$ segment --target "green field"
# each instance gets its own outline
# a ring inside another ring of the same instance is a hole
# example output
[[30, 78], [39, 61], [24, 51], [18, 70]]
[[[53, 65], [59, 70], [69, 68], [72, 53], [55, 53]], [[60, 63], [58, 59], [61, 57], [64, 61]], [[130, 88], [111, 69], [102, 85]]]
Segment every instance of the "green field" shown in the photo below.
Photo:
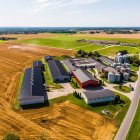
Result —
[[117, 55], [115, 54], [119, 51], [127, 50], [129, 54], [139, 54], [140, 52], [140, 50], [137, 49], [132, 47], [126, 46], [115, 46], [110, 48], [109, 48], [99, 51], [99, 53], [104, 55], [107, 56], [114, 55], [112, 56]]
[[139, 104], [134, 118], [131, 126], [128, 134], [126, 140], [139, 140], [140, 138], [140, 132], [139, 134], [140, 128], [140, 101]]
[[20, 107], [19, 101], [18, 103], [18, 98], [20, 94], [20, 90], [22, 85], [22, 82], [24, 77], [24, 73], [22, 73], [19, 79], [19, 82], [17, 91], [15, 99], [13, 103], [12, 109], [15, 111], [22, 109]]
[[135, 66], [131, 64], [130, 67], [132, 71], [136, 72], [140, 69], [139, 68], [138, 66]]
[[44, 39], [44, 38], [35, 39], [27, 40], [23, 40], [19, 42], [30, 44], [34, 44], [44, 46], [54, 47], [59, 48], [70, 49], [77, 50], [82, 49], [88, 51], [92, 51], [97, 50], [101, 48], [103, 48], [103, 46], [99, 46], [91, 44], [78, 42], [77, 40], [82, 39], [81, 37], [77, 37], [68, 35], [60, 35], [56, 36], [50, 37]]
[[96, 51], [96, 50], [100, 52], [101, 54], [106, 55], [115, 55], [118, 51], [123, 50], [129, 50], [127, 51], [131, 54], [138, 54], [140, 51], [140, 45], [136, 46], [137, 47], [123, 46], [116, 46], [109, 48], [108, 48], [101, 50], [99, 50], [106, 47], [104, 46], [96, 45], [82, 42], [78, 42], [78, 40], [82, 39], [97, 40], [105, 40], [118, 41], [126, 43], [131, 43], [140, 44], [140, 39], [129, 39], [111, 38], [106, 38], [86, 37], [76, 36], [60, 34], [56, 36], [51, 36], [47, 38], [27, 39], [29, 40], [20, 40], [21, 43], [34, 44], [44, 46], [60, 48], [68, 49], [77, 50], [81, 49], [86, 51], [88, 52], [92, 51]]
[[130, 88], [126, 86], [118, 87], [120, 86], [115, 86], [114, 89], [118, 90], [118, 91], [126, 93], [130, 93]]
[[1, 40], [0, 39], [0, 43], [3, 43], [5, 41]]
[[114, 120], [116, 123], [117, 128], [119, 128], [119, 125], [120, 127], [122, 121], [126, 114], [128, 109], [131, 102], [128, 98], [118, 93], [115, 93], [116, 95], [120, 95], [120, 98], [122, 102], [119, 104], [107, 103], [109, 104], [100, 104], [100, 106], [94, 106], [86, 104], [84, 100], [80, 99], [77, 98], [72, 95], [70, 95], [62, 97], [57, 98], [49, 101], [49, 104], [52, 105], [56, 103], [58, 103], [63, 102], [68, 100], [69, 101], [74, 104], [91, 111], [96, 112], [102, 115], [104, 115], [101, 111], [105, 109], [107, 109], [110, 113], [109, 115], [105, 115], [105, 117], [109, 117], [109, 118]]

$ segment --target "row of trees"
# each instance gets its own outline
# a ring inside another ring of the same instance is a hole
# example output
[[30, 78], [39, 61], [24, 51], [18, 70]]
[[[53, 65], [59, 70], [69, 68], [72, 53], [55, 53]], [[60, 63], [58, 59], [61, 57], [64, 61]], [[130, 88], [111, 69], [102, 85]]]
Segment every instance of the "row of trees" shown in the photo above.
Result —
[[130, 59], [130, 63], [134, 65], [135, 66], [140, 66], [140, 63], [139, 56], [133, 55], [135, 56], [131, 56]]
[[73, 92], [73, 96], [79, 99], [82, 99], [81, 93], [79, 93], [75, 91]]
[[77, 57], [99, 57], [100, 55], [98, 51], [91, 52], [87, 52], [83, 50], [78, 50], [76, 56]]

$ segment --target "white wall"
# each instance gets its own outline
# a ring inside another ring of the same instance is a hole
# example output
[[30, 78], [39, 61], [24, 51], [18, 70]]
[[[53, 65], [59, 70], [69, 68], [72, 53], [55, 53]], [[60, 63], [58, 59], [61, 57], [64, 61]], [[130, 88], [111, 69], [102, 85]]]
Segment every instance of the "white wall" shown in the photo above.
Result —
[[30, 99], [32, 98], [28, 99], [25, 99], [19, 100], [20, 105], [27, 105], [40, 103], [44, 103], [44, 97], [39, 97], [35, 99]]

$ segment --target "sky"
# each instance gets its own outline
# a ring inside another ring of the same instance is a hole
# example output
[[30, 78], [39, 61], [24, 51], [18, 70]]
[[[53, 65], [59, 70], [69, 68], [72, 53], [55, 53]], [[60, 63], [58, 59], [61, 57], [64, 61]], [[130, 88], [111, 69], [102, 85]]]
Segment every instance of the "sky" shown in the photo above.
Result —
[[140, 0], [0, 0], [0, 27], [130, 27], [134, 27], [135, 26], [140, 27]]

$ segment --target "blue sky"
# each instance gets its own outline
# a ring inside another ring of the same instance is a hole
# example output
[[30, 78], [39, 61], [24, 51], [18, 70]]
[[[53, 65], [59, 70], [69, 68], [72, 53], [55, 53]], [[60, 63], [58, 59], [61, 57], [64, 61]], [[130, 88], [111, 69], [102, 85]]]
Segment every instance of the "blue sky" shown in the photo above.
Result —
[[139, 26], [140, 28], [140, 0], [0, 0], [0, 26], [11, 26], [38, 27], [36, 26], [41, 27], [41, 26], [46, 27], [53, 27], [76, 26], [100, 27], [117, 26]]

